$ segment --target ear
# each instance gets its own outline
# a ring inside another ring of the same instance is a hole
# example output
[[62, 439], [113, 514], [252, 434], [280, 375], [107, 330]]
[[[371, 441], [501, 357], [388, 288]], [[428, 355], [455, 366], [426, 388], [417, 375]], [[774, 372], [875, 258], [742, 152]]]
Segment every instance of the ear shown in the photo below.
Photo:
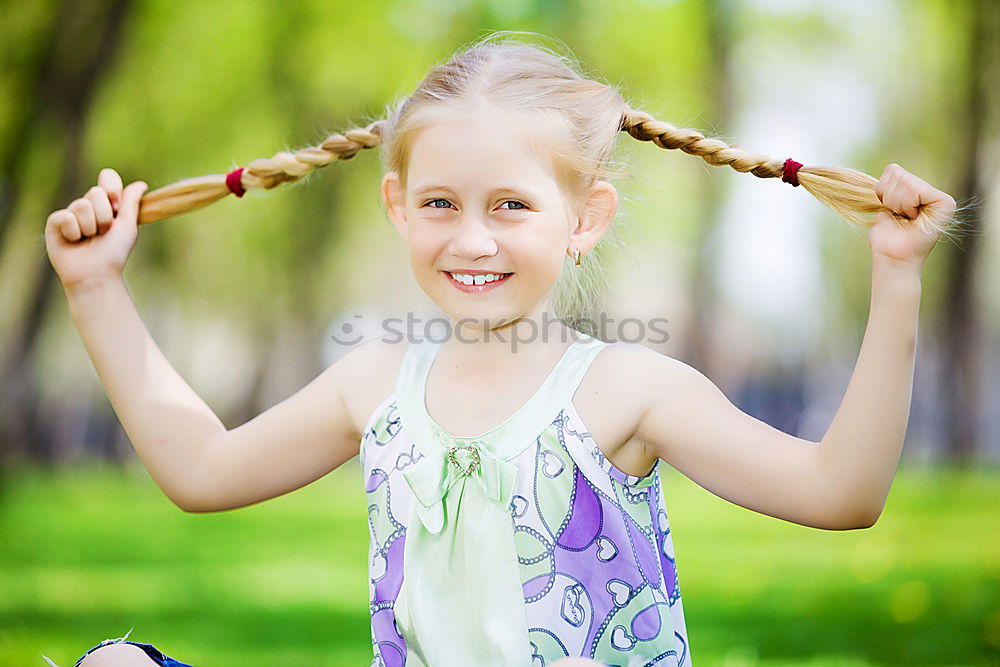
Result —
[[404, 241], [408, 240], [408, 225], [406, 217], [405, 194], [398, 175], [395, 171], [390, 171], [383, 177], [380, 188], [380, 193], [387, 212], [393, 224]]
[[576, 223], [571, 232], [567, 252], [570, 257], [574, 257], [574, 251], [578, 248], [583, 256], [594, 247], [607, 230], [617, 211], [618, 205], [618, 196], [617, 191], [612, 184], [606, 181], [600, 180], [590, 186], [584, 196], [584, 202], [576, 219]]

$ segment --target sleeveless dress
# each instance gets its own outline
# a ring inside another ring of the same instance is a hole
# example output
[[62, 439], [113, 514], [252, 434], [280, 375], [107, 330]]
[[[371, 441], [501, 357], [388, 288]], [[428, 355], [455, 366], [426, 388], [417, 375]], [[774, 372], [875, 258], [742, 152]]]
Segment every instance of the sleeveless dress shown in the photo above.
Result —
[[612, 666], [664, 665], [690, 667], [691, 662], [672, 541], [657, 465], [644, 478], [625, 474], [606, 460], [571, 401], [590, 364], [607, 343], [580, 333], [532, 397], [502, 424], [477, 437], [454, 437], [432, 420], [425, 407], [426, 379], [440, 344], [425, 338], [407, 344], [394, 392], [377, 407], [365, 428], [360, 448], [370, 529], [369, 572], [373, 666], [545, 665], [565, 656], [586, 656]]

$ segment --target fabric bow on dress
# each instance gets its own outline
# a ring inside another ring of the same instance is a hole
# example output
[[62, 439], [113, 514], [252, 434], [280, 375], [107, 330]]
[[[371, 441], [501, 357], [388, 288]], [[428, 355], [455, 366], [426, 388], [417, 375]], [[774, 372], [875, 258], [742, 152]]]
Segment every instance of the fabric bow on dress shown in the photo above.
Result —
[[459, 441], [440, 438], [436, 447], [402, 473], [414, 496], [406, 535], [403, 584], [394, 609], [398, 628], [407, 643], [406, 667], [442, 667], [474, 665], [485, 667], [529, 667], [532, 653], [528, 637], [527, 618], [514, 539], [514, 529], [510, 506], [519, 469], [512, 463], [498, 458], [479, 441]]
[[505, 509], [509, 507], [513, 494], [517, 473], [517, 467], [509, 462], [500, 460], [477, 442], [464, 445], [453, 445], [439, 448], [405, 472], [404, 476], [418, 502], [417, 513], [422, 523], [430, 533], [437, 535], [441, 533], [446, 522], [444, 497], [465, 477], [470, 476], [482, 490], [487, 499]]

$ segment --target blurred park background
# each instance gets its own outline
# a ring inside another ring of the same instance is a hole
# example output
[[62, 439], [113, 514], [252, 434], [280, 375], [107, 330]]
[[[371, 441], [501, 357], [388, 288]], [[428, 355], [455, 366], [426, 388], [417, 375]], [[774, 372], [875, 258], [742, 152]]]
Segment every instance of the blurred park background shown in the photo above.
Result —
[[[67, 665], [100, 640], [126, 634], [193, 665], [361, 665], [371, 660], [366, 574], [367, 526], [358, 459], [300, 491], [259, 505], [213, 515], [185, 514], [170, 503], [145, 472], [124, 435], [73, 325], [41, 236], [47, 215], [84, 193], [105, 166], [157, 187], [308, 145], [379, 117], [387, 104], [410, 92], [429, 67], [489, 30], [541, 32], [653, 116], [776, 158], [854, 167], [878, 178], [887, 164], [896, 163], [957, 198], [966, 235], [936, 247], [925, 266], [912, 412], [900, 469], [880, 522], [867, 531], [827, 532], [778, 521], [723, 501], [662, 464], [693, 658], [700, 664], [752, 665], [1000, 664], [1000, 241], [990, 231], [1000, 216], [1000, 2], [993, 0], [630, 0], [413, 0], [241, 2], [36, 0], [0, 5], [0, 515], [0, 665]], [[667, 318], [668, 341], [651, 343], [635, 327], [607, 332], [608, 338], [641, 342], [700, 368], [742, 409], [784, 431], [819, 441], [843, 397], [864, 334], [870, 295], [870, 254], [865, 237], [802, 191], [621, 135], [619, 158], [631, 166], [622, 180], [621, 249], [608, 255], [611, 318]], [[373, 150], [291, 186], [226, 200], [195, 213], [143, 227], [126, 269], [126, 283], [153, 336], [178, 371], [232, 429], [295, 392], [345, 351], [344, 333], [377, 336], [384, 318], [437, 313], [410, 278], [406, 249], [380, 208], [376, 187], [383, 170]]]

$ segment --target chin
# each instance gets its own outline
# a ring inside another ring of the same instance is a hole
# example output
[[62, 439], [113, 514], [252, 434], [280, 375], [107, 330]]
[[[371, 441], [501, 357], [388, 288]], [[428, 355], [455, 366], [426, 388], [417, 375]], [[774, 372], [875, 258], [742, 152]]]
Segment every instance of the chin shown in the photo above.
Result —
[[464, 327], [468, 327], [483, 331], [487, 329], [493, 330], [506, 326], [524, 316], [500, 310], [488, 312], [478, 308], [474, 311], [445, 311], [454, 326], [460, 321]]
[[451, 319], [456, 323], [460, 321], [466, 326], [473, 327], [477, 329], [484, 330], [488, 328], [492, 330], [510, 323], [512, 320], [517, 318], [508, 314], [498, 312], [496, 313], [486, 313], [480, 311], [473, 313], [457, 313]]

